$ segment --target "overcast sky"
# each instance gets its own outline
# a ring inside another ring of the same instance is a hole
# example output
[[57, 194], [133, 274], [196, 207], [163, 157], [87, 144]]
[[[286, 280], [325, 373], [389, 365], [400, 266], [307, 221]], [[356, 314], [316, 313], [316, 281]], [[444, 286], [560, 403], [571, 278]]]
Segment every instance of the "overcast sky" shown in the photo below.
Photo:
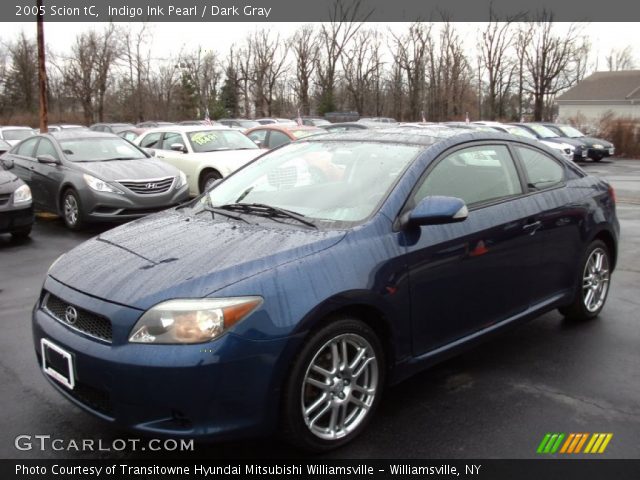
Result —
[[[220, 22], [210, 23], [165, 23], [149, 23], [153, 36], [152, 57], [160, 59], [175, 56], [183, 49], [187, 51], [196, 49], [199, 45], [225, 54], [233, 43], [241, 43], [248, 33], [257, 28], [269, 28], [286, 38], [303, 24], [297, 23], [229, 23]], [[600, 23], [582, 24], [583, 33], [589, 36], [592, 44], [592, 62], [598, 57], [598, 70], [605, 69], [604, 57], [613, 48], [620, 49], [632, 45], [636, 67], [640, 69], [640, 44], [638, 44], [640, 23]], [[103, 29], [105, 24], [49, 22], [45, 24], [45, 37], [48, 45], [56, 54], [68, 51], [77, 33], [93, 28]], [[0, 26], [0, 39], [5, 42], [11, 40], [23, 30], [29, 35], [35, 35], [35, 23], [14, 23], [2, 22]], [[474, 56], [478, 29], [484, 25], [480, 23], [453, 23], [470, 48], [470, 57]], [[397, 32], [406, 30], [408, 24], [400, 23], [371, 23], [366, 26], [385, 32], [389, 29]], [[558, 28], [566, 28], [567, 24], [558, 24]], [[139, 24], [129, 24], [135, 29]]]

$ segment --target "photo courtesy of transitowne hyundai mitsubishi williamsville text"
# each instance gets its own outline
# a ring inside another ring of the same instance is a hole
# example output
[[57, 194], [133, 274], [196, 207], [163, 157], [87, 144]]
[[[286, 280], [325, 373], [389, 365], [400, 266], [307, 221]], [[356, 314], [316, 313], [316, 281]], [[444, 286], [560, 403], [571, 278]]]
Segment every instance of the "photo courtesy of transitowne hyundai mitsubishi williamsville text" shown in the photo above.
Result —
[[227, 7], [215, 5], [200, 5], [184, 6], [180, 5], [158, 6], [153, 6], [149, 5], [145, 7], [134, 7], [126, 6], [114, 7], [108, 6], [107, 12], [110, 17], [124, 17], [133, 18], [145, 16], [152, 17], [195, 17], [199, 18], [222, 17], [261, 17], [268, 18], [273, 7], [255, 7], [250, 5], [246, 5], [242, 7], [234, 6]]

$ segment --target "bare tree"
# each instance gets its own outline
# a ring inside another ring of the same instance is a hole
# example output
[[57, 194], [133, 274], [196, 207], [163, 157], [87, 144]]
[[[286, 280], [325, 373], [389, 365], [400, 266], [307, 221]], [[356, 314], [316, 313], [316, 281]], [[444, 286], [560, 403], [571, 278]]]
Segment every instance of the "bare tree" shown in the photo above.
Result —
[[252, 67], [251, 69], [253, 55], [250, 42], [246, 42], [246, 45], [239, 51], [238, 60], [239, 71], [240, 73], [239, 79], [241, 86], [241, 94], [242, 92], [244, 110], [243, 115], [247, 117], [251, 116], [250, 98], [251, 100], [250, 90], [252, 75]]
[[509, 53], [511, 49], [511, 39], [513, 34], [512, 21], [499, 22], [491, 9], [490, 14], [490, 21], [481, 33], [482, 40], [480, 44], [481, 65], [486, 71], [487, 76], [486, 109], [486, 117], [490, 120], [504, 117], [508, 94], [512, 84], [513, 76], [516, 72], [517, 64]]
[[205, 50], [198, 46], [198, 50], [194, 53], [182, 55], [179, 64], [183, 73], [183, 77], [190, 85], [193, 89], [198, 110], [197, 114], [201, 116], [207, 112], [211, 103], [216, 101], [218, 85], [221, 77], [221, 73], [217, 54], [211, 50]]
[[312, 25], [305, 25], [296, 32], [290, 42], [292, 51], [295, 59], [295, 68], [296, 76], [294, 86], [294, 90], [298, 98], [303, 115], [310, 115], [311, 111], [310, 92], [312, 78], [318, 58], [319, 52], [318, 38]]
[[252, 80], [256, 115], [267, 116], [271, 116], [276, 85], [286, 71], [286, 50], [281, 48], [280, 38], [279, 34], [274, 37], [271, 36], [268, 30], [264, 29], [253, 33], [249, 40], [253, 54], [252, 71]]
[[[402, 71], [407, 91], [407, 100], [409, 107], [409, 114], [411, 121], [420, 118], [421, 112], [425, 110], [425, 103], [427, 71], [431, 57], [435, 56], [434, 51], [434, 43], [431, 24], [416, 22], [411, 25], [408, 32], [403, 35], [393, 36], [395, 47], [397, 67]], [[431, 69], [430, 77], [435, 79], [435, 65]]]
[[95, 116], [97, 103], [98, 121], [102, 121], [104, 117], [104, 100], [111, 78], [112, 70], [119, 55], [118, 33], [112, 23], [101, 33], [91, 30], [77, 35], [71, 50], [71, 56], [67, 58], [62, 57], [62, 62], [59, 66], [63, 73], [65, 84], [74, 97], [79, 100], [83, 110], [85, 124], [93, 123]]
[[635, 68], [635, 64], [632, 47], [629, 45], [620, 49], [611, 49], [606, 58], [607, 67], [609, 71], [613, 71], [630, 70]]
[[361, 27], [362, 23], [370, 15], [364, 15], [361, 21], [357, 21], [360, 15], [361, 0], [356, 0], [349, 2], [342, 0], [335, 0], [330, 15], [330, 22], [322, 24], [319, 35], [320, 54], [317, 61], [317, 76], [321, 94], [320, 105], [319, 109], [320, 113], [335, 110], [334, 93], [338, 63], [345, 48]]
[[523, 51], [524, 55], [524, 63], [527, 74], [525, 81], [525, 91], [532, 93], [534, 104], [533, 116], [535, 121], [542, 121], [544, 114], [545, 100], [563, 91], [575, 84], [577, 76], [576, 74], [577, 58], [584, 53], [580, 48], [578, 31], [575, 24], [570, 25], [565, 33], [557, 33], [554, 28], [553, 15], [545, 12], [538, 21], [528, 24], [526, 28], [530, 29], [529, 44]]
[[354, 38], [350, 47], [345, 50], [342, 56], [342, 65], [346, 87], [353, 101], [355, 109], [362, 114], [365, 113], [365, 101], [374, 89], [374, 73], [379, 72], [381, 61], [379, 50], [380, 40], [374, 31], [367, 31], [361, 30]]
[[129, 29], [124, 33], [123, 46], [123, 57], [126, 64], [127, 74], [127, 80], [130, 104], [129, 108], [133, 107], [133, 117], [138, 122], [145, 120], [145, 86], [147, 82], [150, 69], [150, 50], [146, 46], [153, 40], [146, 23], [143, 23], [140, 29], [135, 32]]

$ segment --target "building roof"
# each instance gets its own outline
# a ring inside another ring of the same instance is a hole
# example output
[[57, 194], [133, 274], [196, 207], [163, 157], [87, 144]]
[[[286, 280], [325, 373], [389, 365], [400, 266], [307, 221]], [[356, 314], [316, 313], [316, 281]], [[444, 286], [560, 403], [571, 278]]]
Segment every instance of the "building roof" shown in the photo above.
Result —
[[596, 72], [586, 78], [563, 94], [555, 99], [560, 102], [567, 101], [575, 102], [584, 101], [627, 101], [635, 99], [640, 99], [640, 70], [625, 70], [627, 71], [600, 72]]

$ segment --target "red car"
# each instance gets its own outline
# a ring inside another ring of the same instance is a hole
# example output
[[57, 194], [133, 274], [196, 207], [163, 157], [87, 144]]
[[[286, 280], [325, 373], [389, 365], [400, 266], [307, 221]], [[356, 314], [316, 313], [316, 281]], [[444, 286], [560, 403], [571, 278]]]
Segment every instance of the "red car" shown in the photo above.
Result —
[[244, 133], [261, 148], [270, 150], [274, 148], [308, 136], [327, 133], [324, 129], [316, 127], [307, 126], [289, 125], [270, 124], [252, 128]]

